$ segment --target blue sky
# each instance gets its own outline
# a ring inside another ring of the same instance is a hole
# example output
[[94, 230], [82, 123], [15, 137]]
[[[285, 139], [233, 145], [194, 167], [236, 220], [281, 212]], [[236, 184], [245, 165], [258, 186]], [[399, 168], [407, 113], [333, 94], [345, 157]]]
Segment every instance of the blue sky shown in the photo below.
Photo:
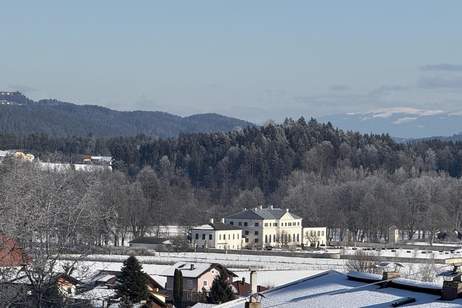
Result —
[[207, 112], [215, 112], [258, 122], [273, 119], [279, 121], [286, 117], [306, 117], [398, 107], [462, 111], [462, 1], [285, 1], [81, 1], [0, 1], [0, 89], [20, 90], [32, 98], [56, 98], [70, 102], [98, 104], [120, 110], [159, 110], [184, 115]]

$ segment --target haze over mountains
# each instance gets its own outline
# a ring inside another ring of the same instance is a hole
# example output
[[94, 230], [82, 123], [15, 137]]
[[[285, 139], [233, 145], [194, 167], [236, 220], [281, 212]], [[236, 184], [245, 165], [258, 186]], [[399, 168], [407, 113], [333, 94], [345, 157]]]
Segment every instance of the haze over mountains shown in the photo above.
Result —
[[141, 111], [122, 112], [94, 105], [79, 105], [48, 99], [35, 102], [18, 92], [0, 92], [0, 132], [23, 135], [37, 133], [45, 133], [51, 136], [86, 136], [90, 134], [100, 137], [131, 136], [142, 134], [164, 138], [177, 136], [182, 133], [190, 133], [224, 131], [228, 131], [238, 128], [246, 127], [253, 124], [237, 119], [216, 114], [198, 114], [187, 117], [183, 117], [163, 112]]
[[[164, 112], [154, 111], [118, 111], [95, 105], [79, 105], [52, 99], [33, 101], [19, 92], [0, 92], [0, 132], [23, 135], [35, 133], [45, 133], [51, 136], [85, 136], [90, 134], [101, 137], [128, 136], [142, 134], [164, 138], [175, 137], [182, 133], [215, 132], [223, 132], [246, 127], [254, 124], [242, 120], [213, 113], [200, 114], [184, 117]], [[330, 122], [336, 127], [346, 130], [357, 131], [363, 133], [386, 133], [398, 139], [413, 139], [433, 137], [444, 137], [441, 139], [462, 140], [462, 112], [447, 112], [440, 110], [428, 110], [405, 107], [395, 107], [366, 112], [340, 114], [324, 116], [317, 119], [321, 122]]]

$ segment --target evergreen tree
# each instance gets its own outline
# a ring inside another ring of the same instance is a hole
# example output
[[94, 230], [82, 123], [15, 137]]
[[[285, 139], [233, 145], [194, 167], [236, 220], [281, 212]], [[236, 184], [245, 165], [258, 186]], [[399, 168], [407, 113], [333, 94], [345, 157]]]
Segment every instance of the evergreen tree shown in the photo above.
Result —
[[175, 269], [174, 276], [173, 295], [174, 301], [176, 308], [182, 308], [183, 306], [183, 278], [181, 270]]
[[235, 298], [229, 281], [229, 277], [225, 269], [220, 269], [220, 275], [216, 276], [213, 282], [210, 292], [210, 301], [213, 303], [218, 304], [222, 303], [227, 302]]
[[142, 267], [135, 256], [131, 256], [125, 260], [120, 274], [117, 278], [117, 294], [119, 297], [132, 303], [136, 303], [143, 300], [147, 300], [148, 296], [148, 292], [146, 284], [147, 280], [146, 275], [142, 270]]

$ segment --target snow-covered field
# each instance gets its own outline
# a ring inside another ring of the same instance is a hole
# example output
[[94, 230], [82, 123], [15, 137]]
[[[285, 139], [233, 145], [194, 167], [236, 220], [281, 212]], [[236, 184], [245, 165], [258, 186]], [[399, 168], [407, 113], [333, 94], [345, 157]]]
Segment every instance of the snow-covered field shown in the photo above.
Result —
[[462, 250], [456, 249], [449, 251], [438, 250], [438, 247], [429, 247], [428, 250], [414, 249], [379, 249], [367, 249], [367, 247], [348, 247], [343, 249], [341, 253], [347, 255], [353, 255], [359, 250], [363, 251], [369, 255], [374, 256], [390, 257], [409, 258], [411, 262], [413, 258], [414, 259], [428, 259], [443, 260], [449, 258], [458, 257], [462, 257]]

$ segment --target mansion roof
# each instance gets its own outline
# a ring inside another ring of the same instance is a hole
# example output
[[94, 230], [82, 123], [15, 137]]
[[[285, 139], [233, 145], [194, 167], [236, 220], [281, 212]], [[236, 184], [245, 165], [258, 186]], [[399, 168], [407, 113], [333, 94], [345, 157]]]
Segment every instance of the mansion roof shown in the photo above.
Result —
[[[289, 211], [284, 209], [272, 207], [265, 208], [259, 207], [260, 208], [245, 209], [237, 213], [230, 215], [225, 218], [230, 219], [239, 219], [260, 220], [274, 220], [281, 219], [283, 215], [284, 215]], [[293, 213], [289, 214], [295, 219], [302, 219], [298, 216]]]

